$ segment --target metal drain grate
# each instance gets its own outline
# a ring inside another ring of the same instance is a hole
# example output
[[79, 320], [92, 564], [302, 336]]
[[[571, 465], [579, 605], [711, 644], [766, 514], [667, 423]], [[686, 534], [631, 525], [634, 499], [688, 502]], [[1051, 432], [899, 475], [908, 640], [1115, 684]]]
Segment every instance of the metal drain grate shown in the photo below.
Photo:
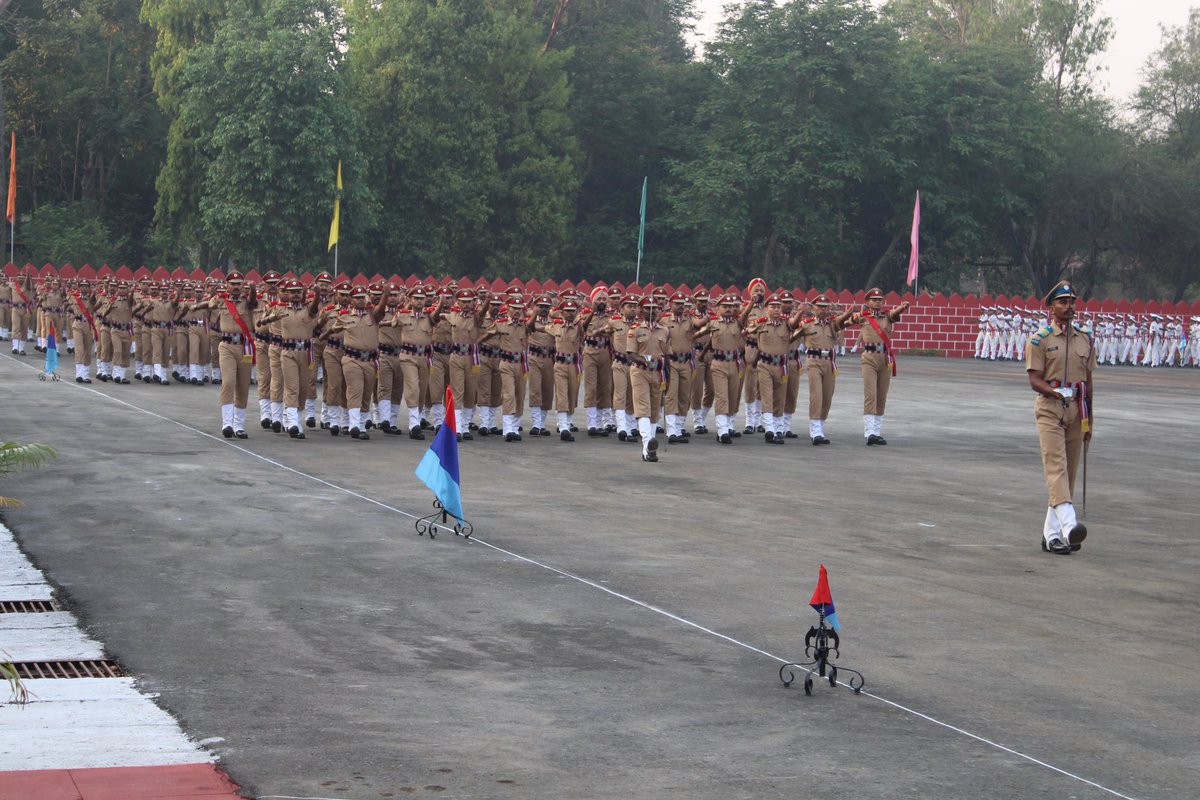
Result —
[[7, 600], [5, 601], [0, 601], [0, 613], [29, 613], [52, 612], [58, 610], [51, 600]]
[[126, 674], [116, 662], [109, 660], [82, 660], [78, 661], [36, 661], [14, 662], [13, 666], [21, 679], [59, 678], [95, 678], [122, 677]]

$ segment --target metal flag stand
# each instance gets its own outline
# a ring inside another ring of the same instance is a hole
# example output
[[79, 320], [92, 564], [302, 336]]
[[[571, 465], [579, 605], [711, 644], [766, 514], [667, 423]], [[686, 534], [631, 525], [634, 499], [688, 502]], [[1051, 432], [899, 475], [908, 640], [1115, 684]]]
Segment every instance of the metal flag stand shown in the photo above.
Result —
[[[840, 638], [837, 632], [826, 625], [824, 612], [818, 611], [819, 619], [818, 625], [810, 628], [805, 637], [805, 655], [812, 660], [804, 662], [790, 662], [782, 665], [779, 671], [779, 678], [786, 688], [795, 681], [795, 669], [808, 668], [804, 677], [803, 687], [807, 696], [812, 694], [814, 672], [821, 678], [827, 678], [831, 687], [836, 686], [839, 667], [829, 663], [831, 650], [834, 659], [839, 657]], [[853, 674], [847, 685], [856, 694], [860, 693], [865, 683], [865, 678], [861, 672], [844, 666], [840, 669]]]
[[[473, 525], [465, 519], [461, 520], [452, 516], [436, 498], [433, 502], [434, 513], [416, 519], [415, 527], [419, 537], [428, 534], [431, 540], [436, 538], [436, 532], [439, 527], [452, 531], [457, 535], [469, 539], [473, 532]], [[450, 519], [454, 519], [454, 525], [449, 524]]]

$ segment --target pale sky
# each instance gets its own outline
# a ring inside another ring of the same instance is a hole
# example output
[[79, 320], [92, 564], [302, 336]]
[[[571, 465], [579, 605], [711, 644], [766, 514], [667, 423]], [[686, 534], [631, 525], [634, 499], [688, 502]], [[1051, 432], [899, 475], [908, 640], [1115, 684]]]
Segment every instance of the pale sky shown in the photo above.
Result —
[[[1114, 20], [1115, 32], [1107, 50], [1099, 63], [1106, 68], [1100, 79], [1101, 88], [1117, 102], [1126, 102], [1141, 82], [1140, 72], [1146, 60], [1160, 45], [1160, 25], [1181, 26], [1186, 23], [1189, 9], [1193, 4], [1200, 6], [1200, 0], [1101, 0], [1101, 12]], [[698, 38], [703, 39], [712, 35], [722, 15], [721, 9], [730, 0], [694, 0], [696, 10], [701, 17], [697, 27]]]

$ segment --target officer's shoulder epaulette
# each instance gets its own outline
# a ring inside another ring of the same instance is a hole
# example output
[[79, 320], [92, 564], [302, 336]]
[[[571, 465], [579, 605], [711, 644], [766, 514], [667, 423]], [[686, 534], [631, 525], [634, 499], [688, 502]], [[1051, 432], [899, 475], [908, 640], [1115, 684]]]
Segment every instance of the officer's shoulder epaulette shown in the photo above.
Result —
[[711, 320], [719, 320], [720, 316], [718, 314], [714, 312], [710, 312], [708, 318]]
[[610, 316], [610, 320], [618, 320], [622, 319], [622, 315], [618, 313], [615, 313]]
[[566, 319], [558, 317], [552, 317], [550, 321], [554, 324], [564, 324]]
[[579, 308], [579, 314], [583, 314], [592, 313], [592, 306], [584, 305]]
[[450, 311], [455, 312], [460, 312], [462, 311], [462, 307], [458, 305], [453, 305], [450, 307]]
[[337, 311], [339, 316], [349, 314], [354, 310], [351, 308], [341, 308]]
[[764, 323], [768, 321], [768, 317], [760, 317], [755, 320], [755, 324], [760, 324]]
[[1047, 325], [1042, 327], [1034, 333], [1029, 342], [1033, 345], [1040, 345], [1042, 339], [1052, 334], [1053, 330], [1052, 326]]
[[331, 311], [337, 308], [336, 304], [331, 303], [325, 306], [320, 310], [324, 311]]

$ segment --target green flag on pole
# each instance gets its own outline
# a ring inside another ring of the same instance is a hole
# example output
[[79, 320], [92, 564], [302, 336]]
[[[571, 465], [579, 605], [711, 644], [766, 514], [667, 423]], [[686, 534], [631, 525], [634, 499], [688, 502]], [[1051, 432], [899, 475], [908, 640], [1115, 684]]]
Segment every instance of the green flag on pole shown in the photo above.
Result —
[[640, 223], [638, 241], [637, 273], [635, 280], [640, 286], [640, 265], [644, 250], [644, 238], [646, 215], [646, 209], [648, 182], [648, 176], [646, 176], [643, 183], [640, 207]]

